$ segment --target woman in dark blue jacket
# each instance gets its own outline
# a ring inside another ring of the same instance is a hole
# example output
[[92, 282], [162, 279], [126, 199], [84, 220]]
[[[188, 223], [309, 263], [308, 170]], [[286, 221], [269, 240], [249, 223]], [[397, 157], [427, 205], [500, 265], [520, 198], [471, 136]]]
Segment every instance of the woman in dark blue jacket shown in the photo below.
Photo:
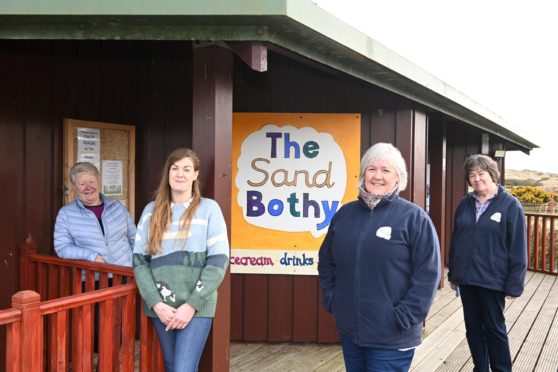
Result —
[[398, 193], [406, 188], [407, 174], [405, 162], [398, 150], [390, 144], [378, 143], [371, 147], [362, 158], [360, 170], [359, 199], [341, 208], [334, 216], [320, 250], [318, 267], [320, 284], [325, 308], [334, 315], [340, 336], [347, 371], [408, 371], [416, 348], [420, 344], [422, 325], [430, 308], [440, 277], [439, 244], [436, 232], [430, 219], [423, 209], [399, 197]]
[[504, 315], [505, 297], [517, 297], [522, 294], [527, 265], [527, 255], [525, 219], [521, 205], [517, 199], [506, 192], [504, 188], [496, 183], [499, 178], [498, 164], [487, 155], [472, 155], [465, 160], [464, 167], [466, 180], [473, 189], [460, 203], [456, 211], [449, 257], [449, 268], [448, 277], [453, 289], [458, 290], [462, 299], [467, 338], [474, 364], [474, 371], [504, 371], [511, 371], [512, 364]]

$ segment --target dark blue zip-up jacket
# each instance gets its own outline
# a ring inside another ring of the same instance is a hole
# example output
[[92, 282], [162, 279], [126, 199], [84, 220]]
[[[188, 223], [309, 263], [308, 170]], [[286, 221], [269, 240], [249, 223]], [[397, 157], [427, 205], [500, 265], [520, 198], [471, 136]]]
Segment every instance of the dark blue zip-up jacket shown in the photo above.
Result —
[[320, 248], [318, 268], [324, 307], [334, 315], [338, 330], [360, 346], [396, 349], [415, 347], [421, 343], [422, 324], [430, 308], [440, 277], [439, 242], [434, 226], [425, 211], [414, 204], [396, 196], [392, 196], [389, 200], [383, 200], [371, 211], [361, 199], [343, 206], [333, 217], [327, 234]]
[[455, 284], [473, 285], [502, 292], [509, 296], [516, 297], [522, 295], [527, 267], [526, 231], [524, 214], [520, 202], [506, 191], [502, 186], [498, 186], [498, 192], [478, 221], [476, 221], [476, 210], [475, 199], [471, 193], [464, 197], [458, 206], [455, 215], [451, 246], [449, 254], [449, 266], [448, 277], [449, 281]]

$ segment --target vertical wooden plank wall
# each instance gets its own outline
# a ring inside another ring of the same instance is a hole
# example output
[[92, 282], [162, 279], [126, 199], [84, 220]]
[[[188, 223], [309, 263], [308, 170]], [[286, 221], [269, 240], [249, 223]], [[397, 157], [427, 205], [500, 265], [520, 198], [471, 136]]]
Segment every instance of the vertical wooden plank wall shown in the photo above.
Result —
[[[415, 194], [408, 193], [407, 197], [420, 199], [420, 204], [424, 205], [425, 195], [426, 139], [426, 114], [415, 110], [408, 102], [356, 82], [352, 83], [321, 71], [315, 71], [274, 53], [268, 53], [270, 70], [265, 73], [258, 73], [251, 70], [238, 60], [235, 66], [234, 101], [234, 112], [362, 112], [361, 139], [361, 154], [377, 141], [395, 143], [401, 150], [408, 163], [410, 175], [417, 171], [422, 173], [409, 180], [409, 190], [415, 190]], [[233, 274], [231, 294], [231, 340], [257, 341], [334, 342], [338, 339], [332, 316], [322, 309], [317, 276], [308, 276]]]
[[[1, 178], [2, 188], [11, 195], [1, 213], [1, 256], [9, 263], [17, 259], [15, 251], [28, 232], [32, 233], [42, 253], [51, 253], [54, 220], [61, 204], [61, 126], [63, 117], [131, 124], [137, 127], [136, 213], [138, 217], [157, 186], [162, 165], [168, 153], [178, 146], [192, 146], [192, 51], [190, 42], [128, 41], [34, 41], [0, 40], [0, 77], [7, 89], [0, 90], [0, 166], [7, 176]], [[238, 59], [234, 60], [233, 111], [272, 112], [362, 112], [361, 144], [363, 152], [373, 143], [384, 141], [395, 143], [406, 157], [412, 177], [406, 197], [421, 203], [424, 199], [424, 167], [426, 159], [428, 115], [408, 101], [350, 78], [306, 65], [270, 51], [268, 72], [253, 72]], [[231, 281], [231, 336], [233, 340], [306, 341], [333, 342], [336, 338], [331, 317], [322, 310], [317, 277], [249, 275], [233, 275]], [[480, 132], [450, 121], [447, 126], [446, 210], [453, 212], [465, 189], [460, 170], [465, 154], [480, 149]], [[12, 264], [0, 297], [8, 300], [16, 288], [17, 265]], [[451, 231], [451, 214], [445, 213], [446, 231]], [[214, 189], [213, 178], [209, 178], [207, 187]]]
[[429, 130], [430, 170], [430, 209], [429, 213], [438, 233], [441, 249], [441, 262], [443, 266], [446, 259], [446, 221], [445, 217], [446, 213], [446, 186], [447, 170], [446, 163], [447, 141], [446, 122], [438, 117], [429, 121]]
[[[23, 45], [15, 43], [8, 44], [0, 42], [0, 79], [3, 87], [0, 91], [0, 188], [3, 194], [3, 206], [0, 210], [0, 261], [5, 264], [0, 291], [0, 308], [5, 309], [11, 307], [11, 295], [17, 291], [17, 284], [18, 249], [19, 245], [18, 237], [25, 234], [24, 218], [25, 214], [24, 206], [25, 180], [21, 170], [25, 168], [25, 151], [21, 144], [25, 142], [25, 130], [21, 115], [24, 110], [22, 99], [23, 89], [21, 82], [24, 58]], [[4, 351], [6, 347], [6, 327], [2, 326], [0, 330], [0, 350]], [[5, 352], [0, 352], [0, 371], [6, 364], [6, 357]]]
[[[230, 159], [232, 151], [232, 93], [233, 57], [231, 51], [215, 46], [195, 48], [193, 56], [193, 138], [192, 143], [200, 159], [200, 173], [199, 178], [207, 195], [219, 203], [228, 226], [230, 226], [231, 180], [232, 169]], [[205, 347], [201, 362], [200, 369], [207, 371], [225, 371], [229, 368], [230, 312], [230, 275], [226, 274], [218, 292], [218, 304], [211, 331]]]
[[456, 122], [448, 121], [446, 125], [447, 140], [446, 155], [447, 159], [446, 163], [447, 167], [446, 176], [446, 192], [445, 225], [446, 229], [445, 240], [445, 263], [447, 266], [448, 260], [448, 255], [451, 239], [451, 232], [453, 228], [453, 218], [459, 202], [464, 197], [467, 192], [467, 185], [463, 168], [463, 164], [465, 159], [468, 155], [480, 152], [481, 137], [479, 133]]

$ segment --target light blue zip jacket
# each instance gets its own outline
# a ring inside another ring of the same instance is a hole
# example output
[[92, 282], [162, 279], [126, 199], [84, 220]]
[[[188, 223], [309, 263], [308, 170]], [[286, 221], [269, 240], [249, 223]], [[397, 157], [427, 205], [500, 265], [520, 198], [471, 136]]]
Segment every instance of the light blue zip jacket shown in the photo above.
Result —
[[77, 199], [61, 208], [57, 216], [54, 233], [54, 247], [57, 254], [60, 258], [94, 261], [98, 253], [102, 255], [106, 263], [127, 266], [132, 266], [132, 249], [134, 244], [136, 229], [132, 219], [126, 208], [119, 201], [99, 195], [104, 204], [102, 219], [104, 234], [94, 213], [86, 208], [81, 201]]

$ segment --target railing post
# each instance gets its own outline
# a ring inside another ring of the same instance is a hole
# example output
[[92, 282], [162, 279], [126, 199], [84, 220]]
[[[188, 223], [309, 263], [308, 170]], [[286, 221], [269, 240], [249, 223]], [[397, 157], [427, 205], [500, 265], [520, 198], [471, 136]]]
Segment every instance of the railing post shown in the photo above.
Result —
[[37, 253], [37, 246], [33, 242], [31, 234], [28, 234], [26, 238], [25, 243], [21, 245], [19, 253], [20, 257], [19, 262], [19, 290], [25, 290], [30, 289], [31, 284], [30, 282], [28, 273], [30, 272], [29, 263], [29, 255], [32, 254]]
[[40, 295], [34, 291], [25, 290], [16, 293], [12, 297], [12, 307], [21, 311], [21, 324], [20, 343], [21, 357], [20, 361], [21, 371], [41, 371], [44, 369], [43, 362], [43, 325], [40, 308]]

